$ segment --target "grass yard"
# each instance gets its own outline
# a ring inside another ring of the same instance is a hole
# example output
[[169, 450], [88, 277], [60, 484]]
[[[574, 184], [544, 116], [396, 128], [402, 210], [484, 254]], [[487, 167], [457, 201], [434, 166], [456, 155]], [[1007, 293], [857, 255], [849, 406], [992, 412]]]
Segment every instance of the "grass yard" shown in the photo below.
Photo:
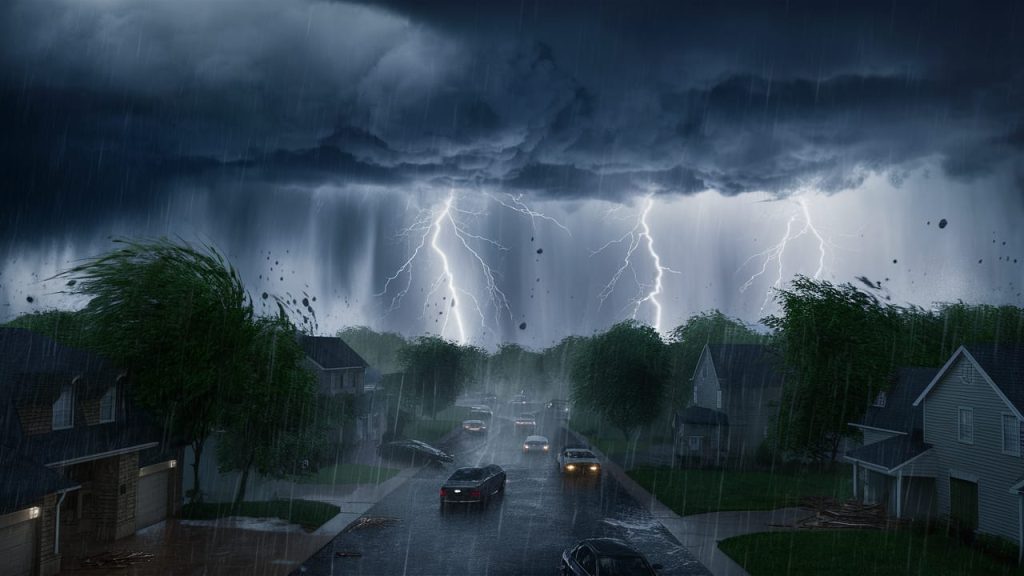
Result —
[[469, 407], [453, 406], [438, 412], [434, 419], [427, 417], [407, 423], [402, 431], [406, 438], [419, 440], [429, 443], [435, 443], [455, 428], [461, 426], [462, 422], [468, 418], [469, 412]]
[[321, 502], [302, 500], [274, 500], [270, 501], [242, 502], [237, 508], [231, 503], [215, 503], [185, 504], [182, 508], [182, 518], [196, 520], [208, 520], [233, 516], [260, 518], [278, 518], [301, 526], [307, 530], [315, 530], [340, 512], [340, 508], [335, 505]]
[[654, 495], [664, 504], [680, 515], [688, 515], [719, 511], [766, 510], [797, 505], [803, 496], [828, 496], [840, 499], [851, 498], [851, 476], [844, 467], [834, 472], [802, 471], [771, 472], [755, 471], [643, 468], [638, 468], [628, 472], [629, 476]]
[[322, 468], [316, 474], [309, 476], [302, 476], [297, 478], [298, 482], [306, 484], [328, 484], [332, 485], [347, 484], [379, 484], [398, 474], [399, 470], [380, 466], [352, 463], [340, 463]]
[[1024, 568], [997, 560], [942, 534], [927, 534], [923, 531], [907, 529], [896, 531], [794, 531], [753, 534], [730, 538], [719, 543], [720, 549], [743, 567], [753, 576], [765, 576], [781, 574], [792, 576], [827, 574], [831, 576], [895, 576], [940, 574], [950, 576], [1024, 576]]

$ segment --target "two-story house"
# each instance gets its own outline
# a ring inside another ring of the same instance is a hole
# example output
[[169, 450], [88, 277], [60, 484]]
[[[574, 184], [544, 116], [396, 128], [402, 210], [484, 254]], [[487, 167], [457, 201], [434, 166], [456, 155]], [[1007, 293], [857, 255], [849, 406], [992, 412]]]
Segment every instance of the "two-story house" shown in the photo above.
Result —
[[[934, 515], [949, 518], [980, 533], [1001, 537], [1015, 543], [1024, 552], [1024, 461], [1022, 454], [1021, 422], [1024, 418], [1024, 346], [990, 344], [961, 346], [916, 396], [911, 406], [920, 413], [921, 434], [890, 437], [852, 451], [849, 458], [855, 465], [855, 475], [863, 468], [895, 476], [895, 486], [890, 497], [890, 512], [903, 517], [911, 491], [904, 487], [907, 476], [916, 477], [920, 483], [932, 482], [934, 498]], [[885, 454], [871, 459], [865, 455], [872, 451]]]
[[118, 540], [175, 512], [180, 503], [180, 472], [175, 459], [164, 446], [162, 432], [129, 400], [127, 374], [97, 355], [63, 345], [45, 336], [21, 329], [0, 327], [0, 565], [4, 574], [45, 576], [59, 572], [63, 548], [87, 538], [103, 541]]
[[707, 344], [703, 349], [692, 377], [693, 393], [691, 406], [674, 415], [673, 424], [676, 435], [676, 453], [685, 462], [700, 465], [720, 465], [745, 466], [753, 464], [756, 451], [768, 437], [770, 425], [777, 411], [784, 381], [784, 372], [781, 361], [767, 346], [759, 344]]

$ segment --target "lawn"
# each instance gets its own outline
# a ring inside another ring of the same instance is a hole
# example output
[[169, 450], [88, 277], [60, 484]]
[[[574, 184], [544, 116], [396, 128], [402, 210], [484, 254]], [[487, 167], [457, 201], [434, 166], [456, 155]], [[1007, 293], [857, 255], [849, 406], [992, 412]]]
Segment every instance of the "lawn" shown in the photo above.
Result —
[[683, 469], [639, 468], [627, 472], [630, 476], [660, 501], [680, 515], [687, 515], [718, 511], [765, 510], [798, 505], [803, 496], [826, 496], [842, 499], [850, 498], [850, 475], [844, 467], [832, 472], [810, 471], [789, 471], [783, 472]]
[[927, 534], [921, 530], [907, 529], [895, 531], [796, 531], [761, 533], [729, 538], [719, 543], [719, 548], [742, 566], [753, 576], [785, 574], [792, 576], [828, 574], [832, 576], [904, 576], [912, 574], [939, 574], [951, 576], [1023, 576], [1024, 569], [1009, 563], [1004, 563], [973, 548], [963, 545], [943, 534]]
[[435, 443], [461, 424], [468, 416], [470, 409], [467, 407], [453, 406], [440, 411], [433, 419], [426, 417], [407, 423], [403, 430], [404, 437], [419, 440], [429, 443]]
[[302, 476], [297, 479], [300, 483], [309, 484], [379, 484], [398, 474], [399, 470], [380, 466], [352, 463], [339, 463], [334, 465], [322, 468], [315, 474], [310, 476]]
[[233, 516], [260, 518], [278, 518], [301, 526], [307, 530], [315, 530], [340, 512], [340, 508], [335, 505], [321, 502], [302, 500], [274, 500], [268, 501], [245, 502], [236, 507], [229, 503], [215, 503], [185, 504], [182, 508], [182, 518], [196, 520], [208, 520]]

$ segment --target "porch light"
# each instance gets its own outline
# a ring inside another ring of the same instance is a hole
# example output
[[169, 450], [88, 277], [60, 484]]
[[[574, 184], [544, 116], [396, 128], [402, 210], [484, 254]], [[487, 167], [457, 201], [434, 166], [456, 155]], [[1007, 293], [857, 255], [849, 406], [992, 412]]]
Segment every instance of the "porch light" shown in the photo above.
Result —
[[29, 510], [29, 518], [31, 519], [35, 519], [40, 517], [41, 511], [40, 507], [36, 506], [37, 507], [31, 507]]

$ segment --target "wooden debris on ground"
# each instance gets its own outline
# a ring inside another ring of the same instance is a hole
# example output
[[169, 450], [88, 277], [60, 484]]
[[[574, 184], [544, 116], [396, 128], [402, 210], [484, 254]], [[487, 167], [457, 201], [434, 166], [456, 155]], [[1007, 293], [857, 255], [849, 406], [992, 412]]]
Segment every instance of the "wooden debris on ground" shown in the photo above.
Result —
[[126, 568], [134, 564], [145, 563], [153, 559], [154, 554], [143, 552], [132, 552], [124, 551], [122, 552], [105, 552], [95, 555], [83, 558], [80, 562], [81, 568]]
[[888, 516], [886, 509], [882, 504], [867, 504], [852, 500], [841, 502], [831, 498], [822, 497], [803, 498], [801, 505], [814, 510], [814, 514], [795, 522], [793, 526], [797, 528], [820, 529], [885, 529], [897, 527], [905, 522]]
[[400, 519], [396, 517], [384, 516], [362, 516], [348, 528], [349, 531], [375, 527], [382, 527], [391, 526], [399, 523]]

